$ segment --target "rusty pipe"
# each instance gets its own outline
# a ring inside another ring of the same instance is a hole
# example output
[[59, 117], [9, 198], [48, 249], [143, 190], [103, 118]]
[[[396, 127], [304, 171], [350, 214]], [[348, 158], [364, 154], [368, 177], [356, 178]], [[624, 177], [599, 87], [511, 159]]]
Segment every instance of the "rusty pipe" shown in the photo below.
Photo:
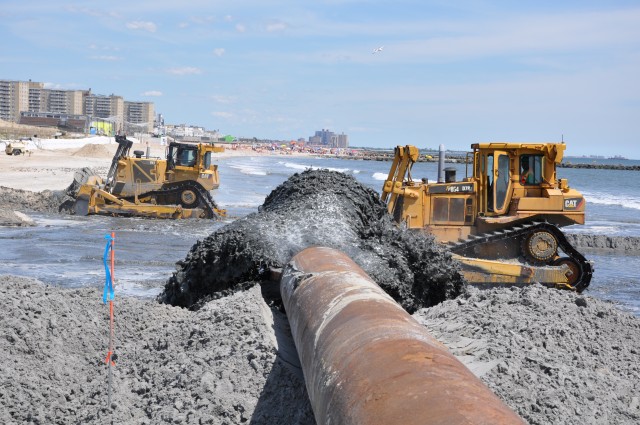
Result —
[[348, 424], [378, 425], [383, 424], [520, 424], [525, 423], [441, 344], [379, 287], [344, 253], [330, 248], [312, 247], [297, 254], [285, 268], [281, 281], [281, 293], [302, 367], [306, 385], [317, 423], [321, 425]]

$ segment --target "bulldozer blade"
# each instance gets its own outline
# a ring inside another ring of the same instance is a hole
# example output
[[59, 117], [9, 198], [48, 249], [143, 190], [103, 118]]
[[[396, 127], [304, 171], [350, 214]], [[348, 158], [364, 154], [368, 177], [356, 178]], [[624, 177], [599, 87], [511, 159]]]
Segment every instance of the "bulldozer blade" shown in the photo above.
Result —
[[76, 215], [85, 216], [89, 214], [89, 200], [80, 198], [78, 198], [75, 203], [74, 206], [74, 211]]

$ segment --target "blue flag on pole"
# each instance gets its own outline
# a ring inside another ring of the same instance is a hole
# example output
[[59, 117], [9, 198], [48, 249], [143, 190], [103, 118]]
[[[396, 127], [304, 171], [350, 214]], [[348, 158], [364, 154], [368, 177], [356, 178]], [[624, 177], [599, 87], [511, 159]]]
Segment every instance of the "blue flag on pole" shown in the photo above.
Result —
[[103, 303], [107, 304], [107, 301], [112, 301], [114, 298], [114, 292], [113, 283], [109, 266], [108, 261], [113, 239], [110, 235], [105, 235], [105, 239], [107, 240], [103, 257], [103, 261], [105, 269], [106, 276], [106, 280], [103, 293]]

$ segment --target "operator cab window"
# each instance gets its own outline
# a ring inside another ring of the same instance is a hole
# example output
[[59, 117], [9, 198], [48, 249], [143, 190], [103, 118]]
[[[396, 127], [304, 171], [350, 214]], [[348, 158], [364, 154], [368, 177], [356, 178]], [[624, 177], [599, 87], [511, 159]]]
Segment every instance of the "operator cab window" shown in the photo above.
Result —
[[487, 168], [486, 166], [487, 174], [487, 211], [493, 212], [493, 197], [494, 163], [494, 155], [490, 153], [487, 157]]
[[193, 149], [183, 148], [185, 149], [179, 149], [177, 156], [176, 165], [180, 166], [191, 167], [195, 166], [196, 160], [196, 151]]
[[498, 164], [497, 173], [495, 181], [495, 211], [498, 212], [504, 208], [510, 181], [510, 158], [506, 155], [502, 154], [498, 156]]
[[542, 180], [542, 155], [522, 155], [520, 158], [520, 183], [524, 185], [537, 185], [541, 184]]

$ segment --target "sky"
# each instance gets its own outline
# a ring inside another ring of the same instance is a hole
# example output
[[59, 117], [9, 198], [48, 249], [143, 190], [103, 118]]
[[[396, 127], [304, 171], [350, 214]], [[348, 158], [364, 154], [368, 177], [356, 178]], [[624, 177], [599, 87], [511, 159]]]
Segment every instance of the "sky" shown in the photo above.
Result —
[[350, 146], [386, 148], [409, 143], [424, 148], [468, 149], [471, 143], [497, 141], [536, 142], [565, 140], [568, 155], [621, 155], [640, 160], [640, 1], [542, 0], [531, 2], [464, 0], [460, 1], [414, 0], [257, 0], [215, 1], [138, 0], [120, 1], [0, 0], [0, 79], [44, 82], [48, 88], [91, 90], [95, 94], [124, 96], [125, 100], [153, 102], [167, 123], [194, 125], [236, 136], [291, 140], [309, 137], [322, 128], [349, 135]]

